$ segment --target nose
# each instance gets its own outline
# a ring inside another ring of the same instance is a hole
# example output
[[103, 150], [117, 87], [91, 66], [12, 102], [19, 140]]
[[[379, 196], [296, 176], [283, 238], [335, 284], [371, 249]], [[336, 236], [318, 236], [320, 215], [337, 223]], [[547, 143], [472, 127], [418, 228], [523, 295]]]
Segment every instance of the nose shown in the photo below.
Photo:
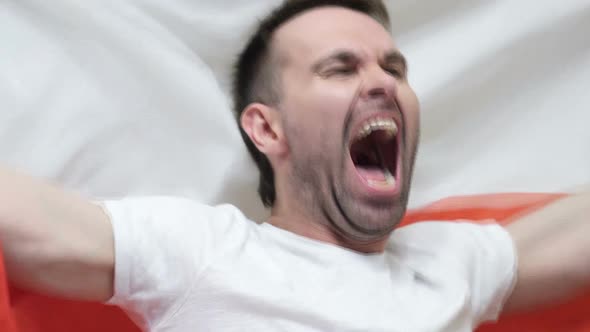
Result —
[[364, 85], [362, 88], [362, 97], [368, 100], [382, 98], [393, 98], [397, 93], [398, 85], [399, 83], [397, 78], [392, 74], [383, 69], [381, 66], [376, 65], [367, 69], [364, 76]]

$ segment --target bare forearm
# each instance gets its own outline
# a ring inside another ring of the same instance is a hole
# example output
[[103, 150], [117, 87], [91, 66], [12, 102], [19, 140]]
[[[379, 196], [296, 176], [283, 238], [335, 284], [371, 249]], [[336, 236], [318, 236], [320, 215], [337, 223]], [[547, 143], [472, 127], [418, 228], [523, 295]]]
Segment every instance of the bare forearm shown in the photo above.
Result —
[[112, 294], [112, 271], [113, 261], [112, 236], [108, 220], [100, 208], [92, 205], [76, 195], [63, 191], [49, 183], [0, 167], [0, 236], [9, 277], [15, 284], [31, 290], [79, 299], [105, 300]]
[[590, 287], [590, 194], [585, 193], [562, 199], [539, 211], [526, 216], [512, 223], [508, 228], [514, 238], [519, 256], [519, 280], [512, 296], [507, 305], [507, 310], [530, 309], [540, 305], [561, 301], [570, 297], [575, 293]]

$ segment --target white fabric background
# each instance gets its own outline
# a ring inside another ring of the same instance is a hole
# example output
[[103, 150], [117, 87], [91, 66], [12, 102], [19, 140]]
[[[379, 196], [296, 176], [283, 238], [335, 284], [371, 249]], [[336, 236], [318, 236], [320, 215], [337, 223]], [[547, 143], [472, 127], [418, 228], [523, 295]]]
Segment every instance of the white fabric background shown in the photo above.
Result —
[[[257, 174], [244, 149], [231, 115], [227, 86], [232, 61], [257, 19], [280, 0], [233, 1], [177, 0], [78, 1], [74, 0], [0, 0], [0, 162], [52, 179], [92, 197], [115, 197], [138, 194], [177, 194], [212, 203], [231, 201], [256, 219], [264, 215], [255, 192]], [[423, 133], [412, 197], [413, 206], [451, 195], [505, 191], [564, 191], [590, 183], [590, 130], [590, 0], [478, 0], [390, 0], [389, 4], [396, 38], [411, 65], [410, 79], [423, 104]]]

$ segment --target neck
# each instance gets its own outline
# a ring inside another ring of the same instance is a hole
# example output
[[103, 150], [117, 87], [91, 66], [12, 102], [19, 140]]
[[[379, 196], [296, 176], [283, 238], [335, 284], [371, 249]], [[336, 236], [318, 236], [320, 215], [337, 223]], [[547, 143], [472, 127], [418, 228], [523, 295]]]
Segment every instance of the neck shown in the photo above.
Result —
[[297, 213], [295, 209], [286, 209], [278, 204], [272, 210], [268, 223], [274, 226], [304, 237], [349, 249], [355, 251], [363, 253], [379, 253], [384, 251], [388, 240], [390, 236], [369, 241], [362, 242], [357, 240], [347, 238], [346, 235], [339, 232], [333, 227], [329, 221], [322, 221], [317, 218], [301, 213]]

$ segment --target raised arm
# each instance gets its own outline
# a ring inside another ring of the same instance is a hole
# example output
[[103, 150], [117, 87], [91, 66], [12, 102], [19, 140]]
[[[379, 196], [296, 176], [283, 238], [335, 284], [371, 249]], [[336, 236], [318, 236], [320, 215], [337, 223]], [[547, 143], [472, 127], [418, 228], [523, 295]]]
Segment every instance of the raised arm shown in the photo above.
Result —
[[74, 299], [103, 301], [109, 299], [113, 293], [114, 252], [113, 233], [108, 217], [101, 208], [71, 193], [66, 192], [43, 181], [0, 167], [0, 243], [2, 244], [8, 276], [17, 286], [30, 290]]
[[530, 309], [546, 304], [564, 300], [579, 292], [590, 289], [590, 192], [565, 198], [558, 201], [539, 211], [526, 216], [514, 222], [508, 226], [508, 230], [513, 236], [519, 257], [518, 278], [515, 288], [505, 307], [505, 311], [514, 311]]

